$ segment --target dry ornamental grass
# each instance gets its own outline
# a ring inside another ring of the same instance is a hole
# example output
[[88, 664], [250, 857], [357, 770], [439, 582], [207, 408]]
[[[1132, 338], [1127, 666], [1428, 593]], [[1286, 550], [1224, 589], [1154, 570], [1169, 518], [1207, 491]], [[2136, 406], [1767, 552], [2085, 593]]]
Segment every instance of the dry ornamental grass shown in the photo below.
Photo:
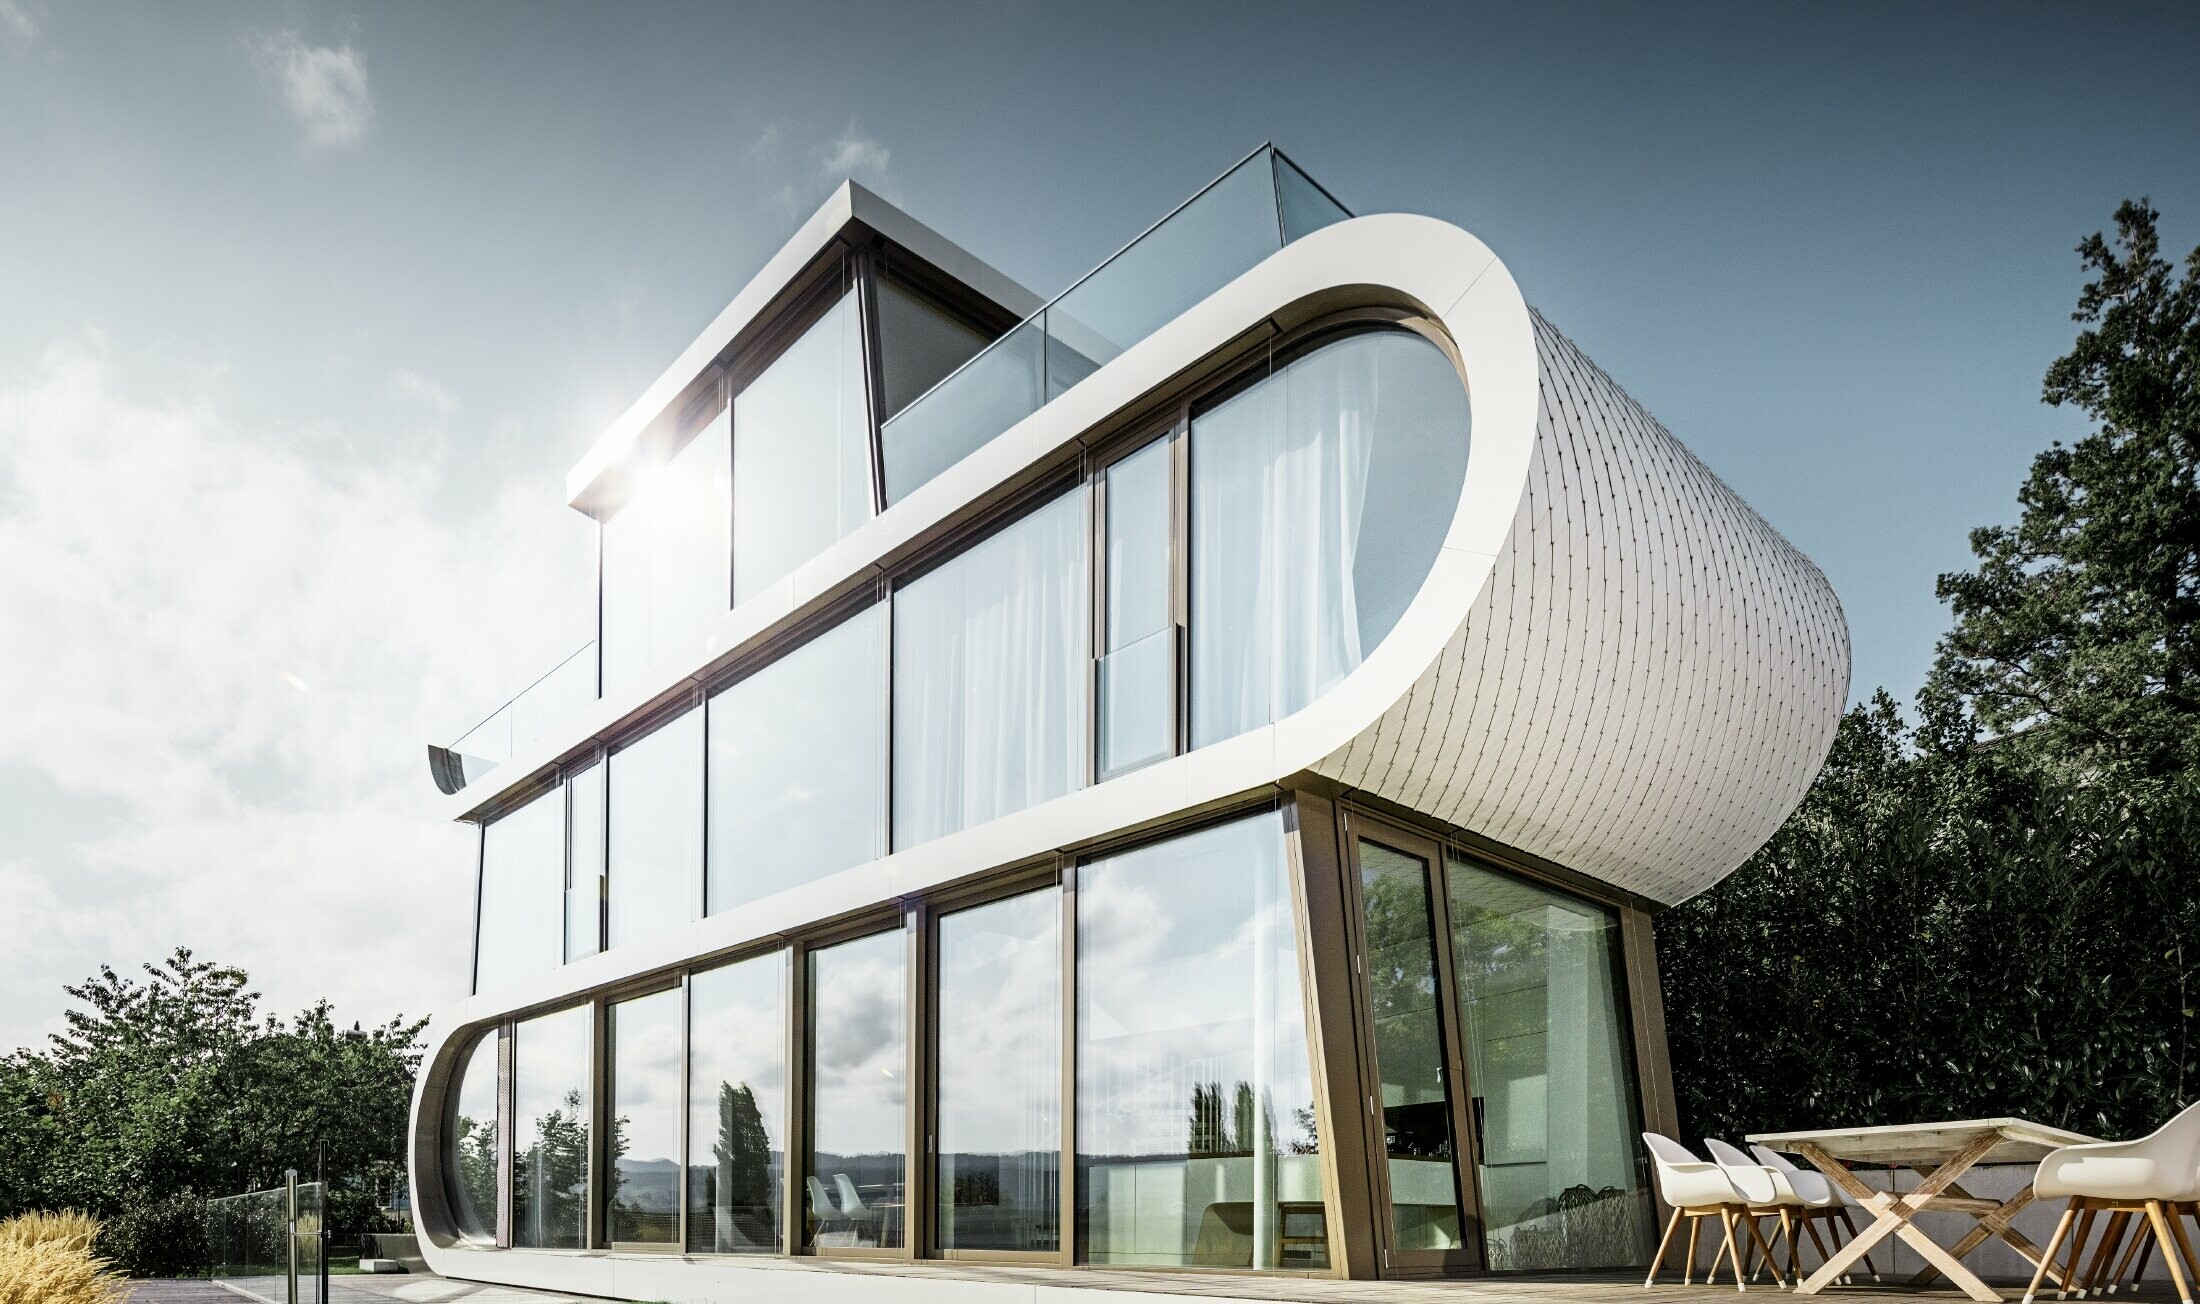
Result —
[[57, 1213], [31, 1213], [0, 1221], [0, 1304], [119, 1304], [129, 1295], [128, 1287], [92, 1249], [100, 1228], [97, 1218], [65, 1210]]

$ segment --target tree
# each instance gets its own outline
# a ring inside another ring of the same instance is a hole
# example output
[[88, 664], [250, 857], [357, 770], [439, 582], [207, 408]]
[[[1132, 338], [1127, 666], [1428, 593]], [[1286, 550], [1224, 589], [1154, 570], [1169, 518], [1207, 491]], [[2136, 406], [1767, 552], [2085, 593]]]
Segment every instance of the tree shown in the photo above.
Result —
[[[329, 1217], [343, 1230], [373, 1226], [383, 1197], [402, 1174], [403, 1140], [423, 1024], [395, 1020], [376, 1028], [338, 1028], [325, 1001], [284, 1023], [271, 1016], [262, 1022], [243, 970], [199, 960], [181, 947], [138, 981], [103, 966], [97, 977], [65, 989], [78, 1003], [45, 1050], [21, 1049], [0, 1060], [0, 1098], [17, 1107], [0, 1110], [0, 1216], [37, 1208], [81, 1208], [127, 1228], [155, 1207], [280, 1185], [289, 1167], [310, 1181], [324, 1151], [330, 1180]], [[102, 1247], [129, 1268], [145, 1263], [135, 1247]]]
[[2077, 406], [2099, 425], [2069, 448], [2057, 443], [2038, 456], [2020, 493], [2020, 522], [1972, 531], [1977, 570], [1943, 575], [1936, 588], [1956, 616], [1934, 671], [1935, 690], [1961, 700], [1989, 732], [2034, 732], [2045, 749], [2132, 775], [2158, 777], [2200, 764], [2200, 643], [2194, 636], [2200, 601], [2200, 248], [2187, 255], [2183, 277], [2159, 255], [2156, 211], [2144, 199], [2119, 206], [2114, 247], [2097, 232], [2077, 247], [2092, 275], [2072, 317], [2084, 325], [2071, 351], [2051, 364], [2044, 380], [2044, 401]]

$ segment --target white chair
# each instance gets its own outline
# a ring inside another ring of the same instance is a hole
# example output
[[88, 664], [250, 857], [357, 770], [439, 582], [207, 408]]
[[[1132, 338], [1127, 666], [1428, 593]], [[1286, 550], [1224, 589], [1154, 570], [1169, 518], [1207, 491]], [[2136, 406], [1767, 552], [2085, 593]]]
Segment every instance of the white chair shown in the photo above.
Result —
[[811, 1216], [813, 1220], [813, 1234], [823, 1243], [823, 1238], [835, 1225], [846, 1226], [847, 1220], [841, 1210], [836, 1206], [823, 1182], [813, 1174], [807, 1180]]
[[[1771, 1182], [1761, 1174], [1744, 1179], [1746, 1189], [1736, 1186], [1735, 1175], [1719, 1165], [1700, 1160], [1684, 1146], [1662, 1135], [1646, 1132], [1641, 1136], [1652, 1160], [1661, 1199], [1673, 1210], [1644, 1286], [1654, 1285], [1683, 1216], [1690, 1221], [1682, 1284], [1691, 1285], [1702, 1218], [1718, 1218], [1724, 1233], [1724, 1243], [1716, 1252], [1705, 1282], [1711, 1284], [1722, 1256], [1731, 1260], [1737, 1290], [1747, 1289], [1734, 1227], [1753, 1205], [1768, 1204], [1775, 1197]], [[1747, 1222], [1754, 1234], [1754, 1220]]]
[[[835, 1174], [834, 1180], [839, 1193], [842, 1213], [848, 1220], [852, 1231], [856, 1232], [856, 1244], [864, 1244], [861, 1233], [864, 1229], [878, 1223], [879, 1213], [865, 1205], [853, 1183], [845, 1173]], [[880, 1243], [875, 1233], [870, 1244]]]
[[2193, 1252], [2183, 1225], [2184, 1206], [2200, 1199], [2200, 1103], [2187, 1108], [2148, 1136], [2125, 1142], [2090, 1143], [2058, 1148], [2041, 1161], [2032, 1184], [2035, 1198], [2068, 1197], [2069, 1201], [2042, 1256], [2023, 1302], [2032, 1304], [2066, 1235], [2070, 1237], [2069, 1259], [2062, 1271], [2058, 1299], [2074, 1288], [2082, 1292], [2093, 1283], [2079, 1280], [2078, 1261], [2094, 1219], [2103, 1212], [2111, 1216], [2092, 1273], [2094, 1277], [2126, 1225], [2141, 1216], [2161, 1251], [2182, 1304], [2193, 1304], [2185, 1268], [2193, 1262]]
[[[1802, 1225], [1817, 1247], [1823, 1261], [1830, 1258], [1827, 1242], [1821, 1240], [1817, 1224], [1824, 1221], [1826, 1234], [1836, 1245], [1840, 1241], [1833, 1225], [1837, 1221], [1852, 1240], [1857, 1230], [1850, 1209], [1861, 1207], [1849, 1194], [1836, 1186], [1825, 1175], [1801, 1169], [1785, 1156], [1762, 1145], [1752, 1144], [1749, 1152], [1758, 1162], [1774, 1172], [1777, 1180], [1784, 1180], [1805, 1203], [1805, 1211], [1801, 1216]], [[1882, 1279], [1867, 1252], [1862, 1259], [1875, 1284]], [[1850, 1280], [1844, 1275], [1843, 1284]]]
[[[1785, 1286], [1774, 1250], [1780, 1236], [1787, 1237], [1789, 1274], [1793, 1276], [1798, 1266], [1795, 1225], [1798, 1217], [1808, 1206], [1782, 1173], [1756, 1161], [1737, 1148], [1717, 1138], [1705, 1138], [1705, 1144], [1713, 1162], [1719, 1165], [1740, 1192], [1758, 1194], [1744, 1215], [1753, 1242], [1764, 1251], [1763, 1266], [1770, 1267], [1777, 1285]], [[1777, 1218], [1778, 1228], [1772, 1243], [1767, 1243], [1757, 1221], [1766, 1217]], [[1748, 1270], [1752, 1280], [1756, 1279], [1757, 1269]]]

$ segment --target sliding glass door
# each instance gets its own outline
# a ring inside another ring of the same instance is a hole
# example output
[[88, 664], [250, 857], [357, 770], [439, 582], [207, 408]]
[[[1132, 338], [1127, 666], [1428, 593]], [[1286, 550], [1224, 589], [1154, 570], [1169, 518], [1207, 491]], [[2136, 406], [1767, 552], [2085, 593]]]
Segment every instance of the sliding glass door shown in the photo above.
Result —
[[1361, 1049], [1382, 1163], [1376, 1174], [1384, 1272], [1399, 1275], [1481, 1267], [1495, 1272], [1635, 1266], [1647, 1261], [1652, 1204], [1635, 1159], [1640, 1115], [1621, 976], [1617, 917], [1602, 906], [1440, 848], [1434, 841], [1355, 815], [1349, 816], [1351, 872], [1358, 893], [1353, 943], [1366, 1031]]

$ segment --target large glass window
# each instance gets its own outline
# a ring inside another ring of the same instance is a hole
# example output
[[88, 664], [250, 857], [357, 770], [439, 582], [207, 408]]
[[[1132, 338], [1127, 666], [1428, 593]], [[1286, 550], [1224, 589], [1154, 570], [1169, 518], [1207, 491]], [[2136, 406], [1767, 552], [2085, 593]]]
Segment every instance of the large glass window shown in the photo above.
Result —
[[529, 1248], [586, 1248], [588, 1233], [588, 1185], [591, 1125], [592, 1009], [585, 1005], [519, 1022], [514, 1029], [514, 1150], [513, 1245]]
[[1084, 773], [1088, 631], [1084, 498], [1080, 493], [1063, 495], [899, 590], [894, 611], [894, 844], [905, 848], [1036, 804], [1081, 786]]
[[1103, 474], [1105, 601], [1098, 676], [1100, 778], [1108, 778], [1174, 754], [1174, 718], [1176, 637], [1171, 598], [1173, 444], [1162, 438], [1110, 465]]
[[609, 1052], [606, 1077], [609, 1169], [605, 1190], [605, 1238], [613, 1249], [625, 1246], [672, 1249], [678, 1242], [681, 1102], [681, 1057], [680, 992], [675, 988], [611, 1004], [607, 1009]]
[[845, 294], [735, 398], [733, 425], [734, 603], [746, 601], [855, 529], [872, 514], [873, 492], [860, 319], [855, 294]]
[[567, 804], [567, 863], [565, 901], [565, 958], [568, 962], [598, 953], [602, 948], [606, 800], [605, 765], [598, 763], [569, 775], [566, 782]]
[[690, 710], [610, 755], [608, 781], [607, 944], [613, 948], [696, 919], [702, 890], [704, 821], [703, 712]]
[[539, 796], [482, 827], [475, 991], [488, 991], [562, 963], [561, 908], [563, 897], [564, 826], [562, 793], [553, 792]]
[[498, 1033], [493, 1029], [480, 1035], [466, 1053], [448, 1095], [443, 1152], [445, 1190], [453, 1213], [454, 1230], [465, 1240], [487, 1244], [495, 1240], [500, 1173]]
[[1326, 1227], [1294, 924], [1280, 818], [1267, 813], [1089, 862], [1078, 869], [1077, 1034], [1079, 1214], [1091, 1263], [1277, 1268], [1326, 1267]]
[[775, 952], [690, 976], [690, 1078], [688, 1250], [699, 1253], [775, 1253], [781, 1246], [780, 1212], [786, 1136], [786, 952]]
[[808, 1073], [811, 1144], [805, 1176], [808, 1244], [819, 1247], [895, 1248], [905, 1244], [907, 936], [897, 928], [809, 952], [807, 987], [809, 1022]]
[[1652, 1210], [1636, 1164], [1637, 1106], [1617, 984], [1617, 921], [1600, 908], [1453, 857], [1448, 868], [1452, 944], [1474, 1102], [1481, 1129], [1480, 1191], [1490, 1267], [1505, 1270], [1637, 1265], [1647, 1258]]
[[690, 647], [698, 651], [711, 624], [729, 608], [729, 563], [731, 551], [732, 453], [729, 421], [722, 407], [692, 439], [666, 462], [648, 472], [639, 490], [601, 525], [602, 623], [600, 645], [605, 692], [628, 686], [656, 659]]
[[943, 1250], [1054, 1251], [1059, 1247], [1061, 1122], [1061, 895], [1051, 887], [943, 915], [937, 925], [936, 1131], [938, 1247]]
[[893, 416], [982, 349], [990, 338], [926, 299], [885, 276], [878, 278], [878, 329], [881, 345], [882, 415]]
[[887, 621], [884, 603], [855, 614], [789, 654], [715, 695], [709, 702], [709, 792], [708, 911], [716, 913], [873, 859], [885, 851]]
[[1395, 624], [1431, 569], [1456, 509], [1468, 451], [1469, 417], [1466, 393], [1455, 368], [1434, 343], [1402, 329], [1352, 334], [1291, 360], [1274, 374], [1194, 416], [1191, 429], [1192, 561], [1191, 617], [1192, 743], [1198, 747], [1234, 736], [1296, 712], [1358, 665]]

